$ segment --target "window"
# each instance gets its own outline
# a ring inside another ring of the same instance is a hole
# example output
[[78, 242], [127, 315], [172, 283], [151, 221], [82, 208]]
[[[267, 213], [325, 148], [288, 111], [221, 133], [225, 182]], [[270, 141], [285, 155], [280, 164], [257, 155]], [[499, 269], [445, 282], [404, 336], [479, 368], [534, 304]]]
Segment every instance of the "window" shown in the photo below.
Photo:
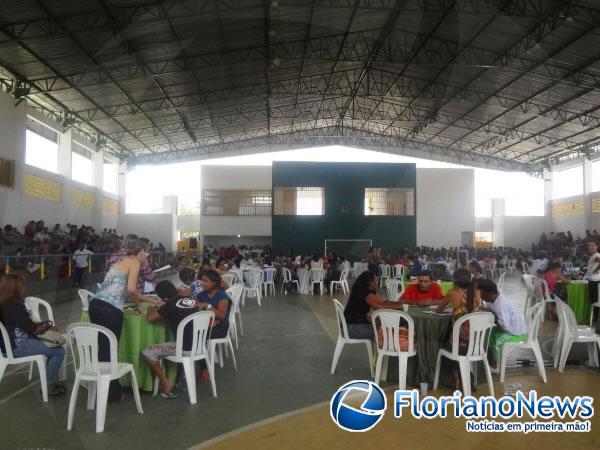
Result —
[[600, 191], [600, 160], [596, 160], [592, 162], [592, 191], [595, 192]]
[[200, 215], [200, 195], [180, 195], [178, 198], [178, 215], [189, 216], [195, 216]]
[[209, 216], [271, 216], [271, 209], [272, 197], [270, 191], [258, 191], [246, 190], [242, 191], [236, 190], [204, 190], [202, 193], [202, 214]]
[[274, 203], [275, 201], [274, 212], [275, 215], [324, 215], [324, 189], [321, 187], [276, 187], [274, 190]]
[[553, 172], [553, 178], [552, 182], [553, 190], [553, 199], [556, 199], [575, 196], [583, 194], [583, 166], [582, 165], [571, 168]]
[[118, 192], [118, 166], [116, 163], [109, 161], [105, 159], [103, 165], [103, 190], [115, 194]]
[[492, 243], [493, 241], [493, 236], [492, 232], [475, 232], [475, 238], [476, 242]]
[[72, 142], [72, 157], [71, 178], [75, 181], [93, 186], [93, 154], [91, 150], [75, 142]]
[[414, 190], [406, 188], [365, 188], [364, 205], [364, 214], [368, 216], [414, 216]]
[[58, 173], [58, 133], [43, 125], [28, 118], [26, 134], [26, 151], [25, 160], [26, 164], [54, 173]]

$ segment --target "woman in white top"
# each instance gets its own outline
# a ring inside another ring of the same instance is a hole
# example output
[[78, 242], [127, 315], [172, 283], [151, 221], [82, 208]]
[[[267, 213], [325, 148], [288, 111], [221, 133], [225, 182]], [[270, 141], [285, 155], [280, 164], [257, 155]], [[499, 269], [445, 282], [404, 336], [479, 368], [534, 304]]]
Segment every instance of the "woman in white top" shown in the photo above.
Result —
[[587, 250], [590, 256], [587, 266], [587, 271], [585, 277], [588, 281], [588, 297], [591, 304], [598, 303], [598, 292], [600, 281], [600, 255], [597, 244], [594, 240], [589, 240], [587, 243]]

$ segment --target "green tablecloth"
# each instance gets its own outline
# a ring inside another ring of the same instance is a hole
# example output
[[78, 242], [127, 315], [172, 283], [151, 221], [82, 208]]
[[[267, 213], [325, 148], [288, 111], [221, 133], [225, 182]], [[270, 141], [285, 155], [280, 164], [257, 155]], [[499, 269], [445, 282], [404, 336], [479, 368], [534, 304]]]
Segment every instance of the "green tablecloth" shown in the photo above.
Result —
[[[122, 331], [119, 343], [119, 351], [118, 360], [121, 362], [127, 362], [133, 364], [140, 389], [146, 391], [152, 391], [153, 387], [153, 377], [148, 366], [143, 360], [141, 352], [146, 346], [153, 344], [162, 343], [174, 339], [171, 333], [162, 321], [151, 322], [146, 319], [145, 315], [129, 310], [125, 310]], [[171, 380], [175, 380], [177, 368], [175, 364], [165, 363], [166, 375]], [[128, 375], [120, 380], [120, 383], [125, 386], [130, 386], [130, 377]], [[90, 322], [88, 312], [82, 312], [81, 320], [84, 322]]]
[[[440, 287], [443, 293], [446, 294], [449, 290], [453, 288], [453, 283], [451, 282], [441, 282], [440, 285]], [[415, 280], [407, 283], [408, 285], [412, 284], [416, 284]]]
[[407, 372], [407, 385], [416, 386], [423, 381], [433, 385], [437, 355], [440, 348], [447, 342], [452, 331], [452, 315], [441, 316], [428, 314], [424, 313], [431, 308], [410, 307], [408, 313], [414, 319], [417, 348], [415, 357], [409, 358], [409, 366]]
[[575, 314], [578, 324], [589, 324], [590, 316], [590, 305], [588, 297], [588, 285], [584, 283], [569, 283], [566, 285], [567, 295], [567, 302]]

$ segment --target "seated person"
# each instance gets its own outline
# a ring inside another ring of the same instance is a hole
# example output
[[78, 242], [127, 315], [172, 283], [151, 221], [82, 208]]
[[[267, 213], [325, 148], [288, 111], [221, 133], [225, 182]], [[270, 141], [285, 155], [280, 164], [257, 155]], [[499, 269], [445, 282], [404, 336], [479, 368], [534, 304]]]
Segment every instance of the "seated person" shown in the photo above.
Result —
[[48, 347], [37, 337], [48, 330], [55, 329], [51, 322], [36, 323], [31, 320], [30, 313], [25, 305], [25, 285], [24, 278], [18, 274], [6, 274], [0, 281], [0, 315], [9, 335], [10, 343], [3, 342], [4, 346], [11, 345], [15, 358], [37, 355], [43, 355], [47, 358], [46, 365], [48, 396], [64, 395], [67, 391], [63, 384], [58, 384], [59, 370], [65, 355], [64, 347]]
[[[211, 324], [210, 339], [220, 339], [226, 337], [229, 330], [229, 320], [230, 310], [232, 303], [226, 292], [221, 288], [222, 282], [221, 278], [218, 272], [214, 270], [208, 270], [201, 273], [204, 290], [198, 294], [197, 298], [198, 302], [197, 307], [202, 310], [207, 309], [214, 311], [215, 319]], [[205, 382], [209, 380], [209, 375], [205, 361], [201, 361], [202, 371], [198, 377], [198, 381]]]
[[523, 342], [527, 340], [527, 326], [522, 315], [508, 298], [499, 292], [495, 283], [491, 280], [480, 280], [477, 285], [480, 292], [481, 299], [485, 301], [481, 309], [493, 313], [495, 317], [496, 327], [492, 329], [489, 340], [489, 347], [492, 351], [488, 353], [488, 358], [491, 367], [495, 368], [500, 359], [503, 345], [507, 342]]
[[480, 265], [477, 261], [470, 261], [469, 264], [468, 269], [472, 276], [473, 281], [474, 280], [478, 280], [483, 278], [483, 271]]
[[348, 328], [348, 337], [355, 339], [373, 339], [374, 335], [373, 328], [368, 317], [369, 310], [388, 309], [402, 309], [402, 303], [389, 301], [385, 299], [377, 294], [378, 284], [378, 277], [372, 271], [366, 271], [359, 275], [352, 286], [346, 306], [344, 310], [344, 314]]
[[562, 300], [566, 299], [566, 294], [563, 282], [564, 283], [569, 281], [563, 276], [561, 272], [562, 266], [558, 261], [549, 263], [544, 272], [544, 279], [548, 285], [549, 291], [552, 295], [561, 299]]
[[420, 306], [426, 306], [438, 303], [444, 296], [439, 284], [433, 282], [431, 273], [428, 271], [421, 271], [418, 276], [418, 280], [416, 284], [409, 284], [402, 295], [402, 299], [406, 302]]
[[183, 283], [183, 287], [178, 290], [179, 295], [184, 296], [191, 297], [195, 297], [202, 289], [201, 281], [196, 279], [196, 273], [193, 269], [189, 268], [184, 268], [179, 271], [179, 280]]
[[[169, 280], [162, 280], [156, 285], [155, 292], [165, 303], [158, 309], [152, 305], [148, 307], [146, 316], [149, 321], [155, 321], [161, 318], [165, 320], [175, 336], [179, 325], [185, 318], [194, 313], [198, 312], [197, 303], [194, 299], [187, 297], [179, 296], [175, 287]], [[171, 341], [160, 344], [156, 344], [148, 346], [142, 351], [145, 361], [150, 367], [155, 376], [159, 379], [160, 385], [159, 391], [161, 397], [168, 399], [177, 398], [180, 394], [180, 392], [173, 382], [167, 379], [160, 365], [160, 360], [166, 357], [175, 355], [176, 349], [176, 342]], [[190, 351], [192, 344], [192, 330], [191, 326], [187, 326], [184, 332], [183, 341], [183, 351]]]

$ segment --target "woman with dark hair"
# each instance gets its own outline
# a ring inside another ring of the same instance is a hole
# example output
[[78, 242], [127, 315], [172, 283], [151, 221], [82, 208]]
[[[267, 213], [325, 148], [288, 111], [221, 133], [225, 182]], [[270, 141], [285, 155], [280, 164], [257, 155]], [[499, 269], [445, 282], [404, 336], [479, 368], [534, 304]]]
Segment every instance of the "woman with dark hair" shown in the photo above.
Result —
[[[471, 273], [466, 269], [459, 269], [454, 272], [454, 286], [440, 303], [436, 311], [439, 313], [443, 312], [448, 307], [452, 309], [452, 323], [464, 315], [475, 312], [479, 312], [481, 303], [479, 291], [471, 278]], [[443, 361], [446, 368], [445, 372], [451, 374], [452, 378], [451, 382], [442, 380], [443, 384], [447, 385], [455, 389], [461, 389], [461, 381], [458, 363], [444, 358]], [[459, 354], [466, 354], [469, 342], [469, 322], [464, 322], [459, 331]], [[452, 335], [450, 335], [450, 340], [444, 347], [450, 351], [452, 347]]]
[[372, 271], [365, 271], [356, 279], [351, 289], [344, 313], [348, 328], [349, 337], [355, 339], [374, 339], [373, 329], [368, 317], [369, 310], [386, 309], [402, 309], [402, 303], [398, 302], [392, 302], [385, 299], [377, 294], [378, 284], [378, 278]]
[[475, 280], [482, 279], [483, 277], [483, 270], [480, 265], [477, 261], [470, 261], [468, 265], [468, 269], [472, 276], [472, 279]]
[[31, 319], [30, 314], [25, 305], [25, 298], [24, 294], [25, 288], [24, 278], [19, 274], [7, 274], [0, 281], [0, 318], [7, 329], [11, 342], [4, 342], [3, 345], [12, 345], [14, 357], [23, 357], [37, 355], [43, 355], [47, 357], [46, 367], [47, 375], [48, 395], [55, 396], [65, 394], [65, 386], [58, 384], [59, 370], [65, 355], [63, 347], [47, 347], [37, 336], [51, 329], [55, 329], [51, 322], [34, 323]]
[[[226, 337], [229, 329], [229, 314], [232, 303], [225, 291], [221, 287], [222, 281], [218, 272], [214, 270], [205, 270], [202, 274], [202, 282], [204, 290], [197, 295], [197, 308], [203, 310], [214, 310], [215, 318], [211, 325], [210, 339], [220, 339]], [[204, 366], [202, 371], [198, 377], [198, 381], [205, 382], [209, 380], [208, 369]]]
[[[147, 245], [141, 240], [129, 240], [127, 244], [127, 256], [120, 261], [110, 267], [102, 284], [92, 298], [89, 305], [89, 317], [91, 322], [105, 327], [112, 331], [119, 340], [123, 323], [123, 311], [125, 300], [129, 296], [138, 306], [142, 301], [160, 306], [162, 301], [140, 295], [137, 286], [137, 281], [141, 265], [146, 261], [148, 255], [146, 251]], [[99, 361], [110, 361], [110, 348], [109, 341], [104, 335], [99, 340], [99, 348], [98, 355]], [[113, 380], [110, 385], [109, 392], [109, 401], [119, 400], [121, 396], [121, 388], [118, 380]]]

